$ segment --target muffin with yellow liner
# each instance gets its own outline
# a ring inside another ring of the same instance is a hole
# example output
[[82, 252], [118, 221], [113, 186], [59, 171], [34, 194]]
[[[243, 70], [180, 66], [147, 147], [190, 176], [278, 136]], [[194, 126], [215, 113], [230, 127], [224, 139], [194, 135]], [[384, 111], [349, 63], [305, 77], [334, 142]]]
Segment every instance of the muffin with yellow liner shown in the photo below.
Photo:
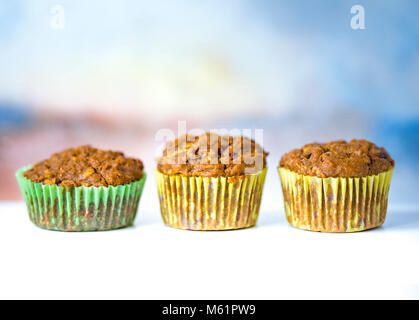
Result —
[[280, 175], [284, 198], [285, 210], [288, 221], [293, 226], [301, 229], [324, 232], [352, 232], [361, 231], [377, 227], [384, 223], [386, 215], [388, 196], [394, 165], [394, 161], [385, 149], [365, 140], [353, 140], [349, 142], [343, 141], [335, 141], [322, 144], [316, 143], [306, 145], [300, 149], [296, 149], [282, 156], [278, 170]]
[[46, 229], [62, 231], [95, 231], [116, 229], [132, 225], [136, 215], [139, 201], [146, 177], [140, 159], [126, 158], [122, 152], [105, 151], [86, 146], [64, 150], [33, 166], [27, 166], [17, 171], [16, 176], [25, 199], [31, 221], [38, 226]]
[[166, 225], [180, 229], [199, 230], [227, 230], [253, 227], [257, 222], [266, 172], [266, 158], [268, 154], [253, 140], [243, 137], [222, 136], [212, 133], [207, 133], [199, 136], [191, 135], [185, 135], [167, 143], [163, 152], [163, 156], [157, 159], [156, 177], [162, 218]]

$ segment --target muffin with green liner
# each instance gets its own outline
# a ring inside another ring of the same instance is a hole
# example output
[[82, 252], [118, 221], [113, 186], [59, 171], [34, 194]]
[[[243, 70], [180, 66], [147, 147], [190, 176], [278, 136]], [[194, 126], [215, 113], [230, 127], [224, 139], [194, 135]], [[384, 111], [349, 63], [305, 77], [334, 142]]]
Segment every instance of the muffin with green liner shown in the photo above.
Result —
[[290, 224], [295, 227], [306, 230], [325, 232], [356, 232], [378, 227], [384, 223], [386, 215], [389, 189], [394, 167], [394, 161], [385, 149], [365, 140], [353, 140], [349, 142], [343, 141], [334, 141], [322, 144], [318, 143], [308, 144], [283, 155], [278, 168], [283, 191], [286, 216]]
[[173, 141], [168, 142], [163, 152], [163, 156], [157, 159], [156, 177], [162, 218], [165, 224], [175, 228], [193, 230], [226, 230], [246, 228], [254, 226], [257, 222], [266, 172], [266, 157], [268, 153], [253, 140], [243, 137], [222, 136], [214, 133], [206, 133], [200, 136], [192, 135], [184, 135]]
[[137, 159], [125, 157], [123, 153], [112, 151], [105, 151], [88, 146], [81, 147], [64, 150], [37, 164], [20, 169], [15, 173], [26, 203], [30, 219], [34, 224], [45, 229], [61, 231], [99, 231], [116, 229], [131, 226], [135, 219], [139, 202], [146, 177], [143, 171], [143, 163]]

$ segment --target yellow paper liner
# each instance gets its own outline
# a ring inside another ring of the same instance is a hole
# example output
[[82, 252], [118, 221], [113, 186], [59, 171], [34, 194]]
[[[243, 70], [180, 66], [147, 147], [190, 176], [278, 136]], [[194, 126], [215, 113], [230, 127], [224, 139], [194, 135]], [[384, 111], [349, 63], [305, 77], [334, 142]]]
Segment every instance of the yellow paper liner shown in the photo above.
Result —
[[282, 186], [284, 198], [285, 210], [288, 221], [292, 226], [305, 230], [325, 232], [352, 232], [361, 231], [377, 227], [383, 224], [386, 216], [388, 196], [393, 168], [377, 175], [358, 178], [321, 178], [302, 175], [283, 168], [278, 168]]
[[265, 167], [259, 174], [241, 176], [236, 182], [229, 182], [227, 177], [186, 177], [179, 175], [165, 175], [157, 170], [155, 171], [159, 196], [161, 213], [164, 223], [172, 227], [182, 229], [207, 231], [212, 230], [226, 230], [246, 228], [254, 226], [257, 221], [265, 178], [267, 169]]

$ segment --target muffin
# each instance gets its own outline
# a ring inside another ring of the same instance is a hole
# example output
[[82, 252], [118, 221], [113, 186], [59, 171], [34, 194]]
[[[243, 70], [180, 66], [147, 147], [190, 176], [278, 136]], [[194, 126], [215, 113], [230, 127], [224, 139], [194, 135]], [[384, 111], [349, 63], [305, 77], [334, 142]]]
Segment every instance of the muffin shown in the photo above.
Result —
[[116, 229], [132, 225], [135, 218], [140, 198], [146, 177], [143, 171], [143, 164], [139, 159], [126, 158], [122, 152], [105, 151], [88, 146], [76, 147], [52, 155], [50, 158], [32, 166], [25, 167], [17, 171], [16, 176], [25, 199], [31, 221], [38, 226], [46, 229], [62, 231], [95, 231]]
[[159, 196], [161, 213], [164, 223], [174, 228], [193, 230], [228, 230], [252, 227], [256, 224], [258, 216], [266, 172], [266, 157], [268, 153], [253, 140], [243, 137], [222, 136], [214, 133], [206, 133], [200, 136], [192, 135], [185, 135], [174, 141], [168, 142], [163, 152], [163, 156], [157, 159], [156, 177]]
[[394, 167], [394, 161], [385, 149], [365, 140], [353, 140], [349, 142], [343, 141], [335, 141], [322, 144], [318, 143], [307, 144], [300, 149], [296, 149], [282, 156], [278, 170], [280, 175], [284, 198], [285, 210], [288, 221], [293, 226], [301, 229], [324, 232], [353, 232], [365, 230], [377, 227], [384, 223], [386, 212], [389, 189]]

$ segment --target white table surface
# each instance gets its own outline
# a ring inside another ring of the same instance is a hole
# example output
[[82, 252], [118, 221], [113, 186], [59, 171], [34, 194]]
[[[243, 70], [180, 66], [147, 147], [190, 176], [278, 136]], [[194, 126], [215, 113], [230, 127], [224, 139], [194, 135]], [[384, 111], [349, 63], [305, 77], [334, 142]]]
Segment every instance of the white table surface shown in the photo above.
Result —
[[283, 210], [262, 212], [257, 228], [244, 230], [220, 232], [198, 232], [178, 230], [163, 226], [158, 211], [140, 208], [135, 227], [110, 232], [68, 233], [41, 230], [30, 222], [23, 202], [2, 202], [0, 208], [0, 298], [58, 298], [83, 299], [87, 298], [190, 299], [270, 299], [293, 298], [419, 298], [419, 210], [414, 207], [390, 206], [386, 223], [383, 227], [370, 231], [351, 234], [324, 234], [298, 230], [289, 226], [285, 219]]

